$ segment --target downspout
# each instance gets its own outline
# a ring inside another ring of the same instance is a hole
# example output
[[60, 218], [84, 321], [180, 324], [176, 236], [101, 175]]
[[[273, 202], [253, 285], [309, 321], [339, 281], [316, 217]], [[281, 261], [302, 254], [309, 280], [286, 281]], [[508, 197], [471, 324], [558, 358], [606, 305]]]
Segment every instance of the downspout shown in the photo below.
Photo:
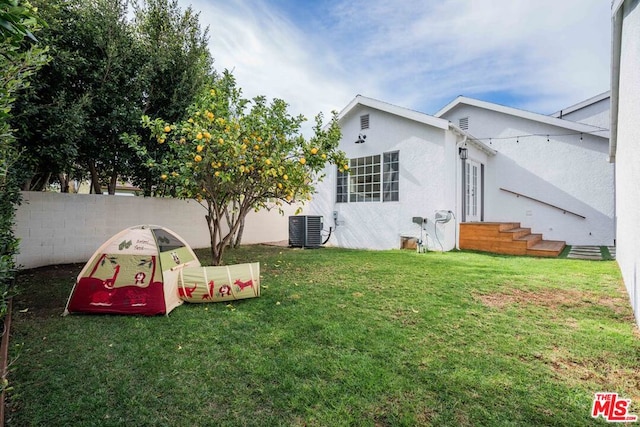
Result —
[[614, 8], [612, 18], [612, 39], [611, 80], [610, 113], [610, 131], [609, 154], [609, 162], [613, 164], [613, 168], [614, 190], [613, 194], [614, 200], [614, 246], [617, 242], [617, 191], [615, 191], [616, 185], [616, 164], [617, 138], [619, 103], [620, 77], [622, 27], [624, 16], [624, 0], [613, 5]]
[[617, 5], [617, 10], [613, 10], [612, 23], [612, 46], [611, 71], [610, 124], [609, 162], [615, 163], [616, 152], [617, 148], [617, 137], [619, 101], [620, 70], [621, 56], [622, 25], [623, 19], [623, 9], [624, 0]]

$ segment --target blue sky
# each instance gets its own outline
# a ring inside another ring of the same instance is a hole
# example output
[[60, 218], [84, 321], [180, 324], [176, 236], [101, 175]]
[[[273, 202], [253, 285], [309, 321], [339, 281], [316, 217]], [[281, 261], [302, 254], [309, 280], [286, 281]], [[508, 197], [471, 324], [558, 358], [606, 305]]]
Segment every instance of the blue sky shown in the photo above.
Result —
[[457, 96], [462, 95], [545, 114], [549, 114], [603, 92], [609, 89], [610, 41], [610, 0], [234, 0], [178, 0], [182, 8], [190, 5], [199, 12], [202, 27], [209, 26], [210, 46], [217, 70], [232, 69], [246, 97], [265, 95], [269, 98], [282, 98], [290, 104], [290, 112], [311, 118], [320, 111], [326, 114], [344, 108], [358, 93], [432, 115]]

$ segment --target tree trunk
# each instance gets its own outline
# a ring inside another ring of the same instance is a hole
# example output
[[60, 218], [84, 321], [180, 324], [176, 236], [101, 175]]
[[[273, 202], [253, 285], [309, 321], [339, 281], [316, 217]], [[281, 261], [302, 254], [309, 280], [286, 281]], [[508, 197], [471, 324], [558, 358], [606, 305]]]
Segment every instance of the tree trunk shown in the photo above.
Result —
[[236, 248], [240, 246], [242, 238], [245, 223], [245, 219], [243, 216], [239, 221], [240, 224], [236, 233], [235, 239], [233, 243], [233, 248]]
[[108, 194], [111, 195], [115, 195], [116, 188], [117, 184], [117, 173], [115, 169], [116, 168], [114, 168], [111, 175], [110, 182], [108, 188]]
[[61, 191], [61, 193], [69, 193], [69, 183], [68, 174], [61, 173], [57, 175], [60, 183]]
[[89, 169], [91, 177], [91, 190], [90, 192], [94, 194], [102, 194], [102, 191], [98, 174], [95, 164], [94, 160], [90, 160], [89, 163]]

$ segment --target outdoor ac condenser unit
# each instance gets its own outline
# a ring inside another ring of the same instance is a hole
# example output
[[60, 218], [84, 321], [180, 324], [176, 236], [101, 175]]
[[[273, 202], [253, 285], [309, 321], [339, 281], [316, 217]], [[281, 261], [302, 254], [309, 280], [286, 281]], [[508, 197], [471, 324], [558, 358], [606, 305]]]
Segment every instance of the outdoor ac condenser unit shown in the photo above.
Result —
[[322, 242], [321, 233], [323, 226], [323, 216], [310, 216], [289, 216], [289, 246], [293, 247], [312, 248], [317, 248], [321, 246]]

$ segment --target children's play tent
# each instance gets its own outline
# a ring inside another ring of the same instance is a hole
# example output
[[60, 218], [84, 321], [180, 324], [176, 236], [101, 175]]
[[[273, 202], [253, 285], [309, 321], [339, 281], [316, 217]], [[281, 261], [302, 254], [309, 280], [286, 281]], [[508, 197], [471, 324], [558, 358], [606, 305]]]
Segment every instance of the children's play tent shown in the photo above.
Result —
[[97, 250], [81, 271], [71, 292], [64, 314], [82, 313], [136, 314], [149, 315], [166, 314], [185, 301], [192, 302], [210, 302], [234, 300], [260, 296], [260, 264], [256, 262], [226, 266], [202, 267], [197, 257], [188, 244], [173, 232], [163, 227], [151, 225], [141, 225], [126, 229], [112, 237]]
[[128, 228], [113, 236], [98, 249], [80, 272], [70, 296], [64, 314], [78, 312], [91, 313], [138, 314], [148, 315], [166, 314], [182, 303], [178, 289], [178, 277], [182, 268], [189, 267], [200, 267], [200, 262], [188, 244], [173, 232], [161, 226], [143, 225]]
[[256, 262], [226, 266], [185, 268], [180, 271], [178, 282], [178, 291], [182, 300], [193, 303], [225, 301], [256, 297], [260, 296], [260, 264]]

